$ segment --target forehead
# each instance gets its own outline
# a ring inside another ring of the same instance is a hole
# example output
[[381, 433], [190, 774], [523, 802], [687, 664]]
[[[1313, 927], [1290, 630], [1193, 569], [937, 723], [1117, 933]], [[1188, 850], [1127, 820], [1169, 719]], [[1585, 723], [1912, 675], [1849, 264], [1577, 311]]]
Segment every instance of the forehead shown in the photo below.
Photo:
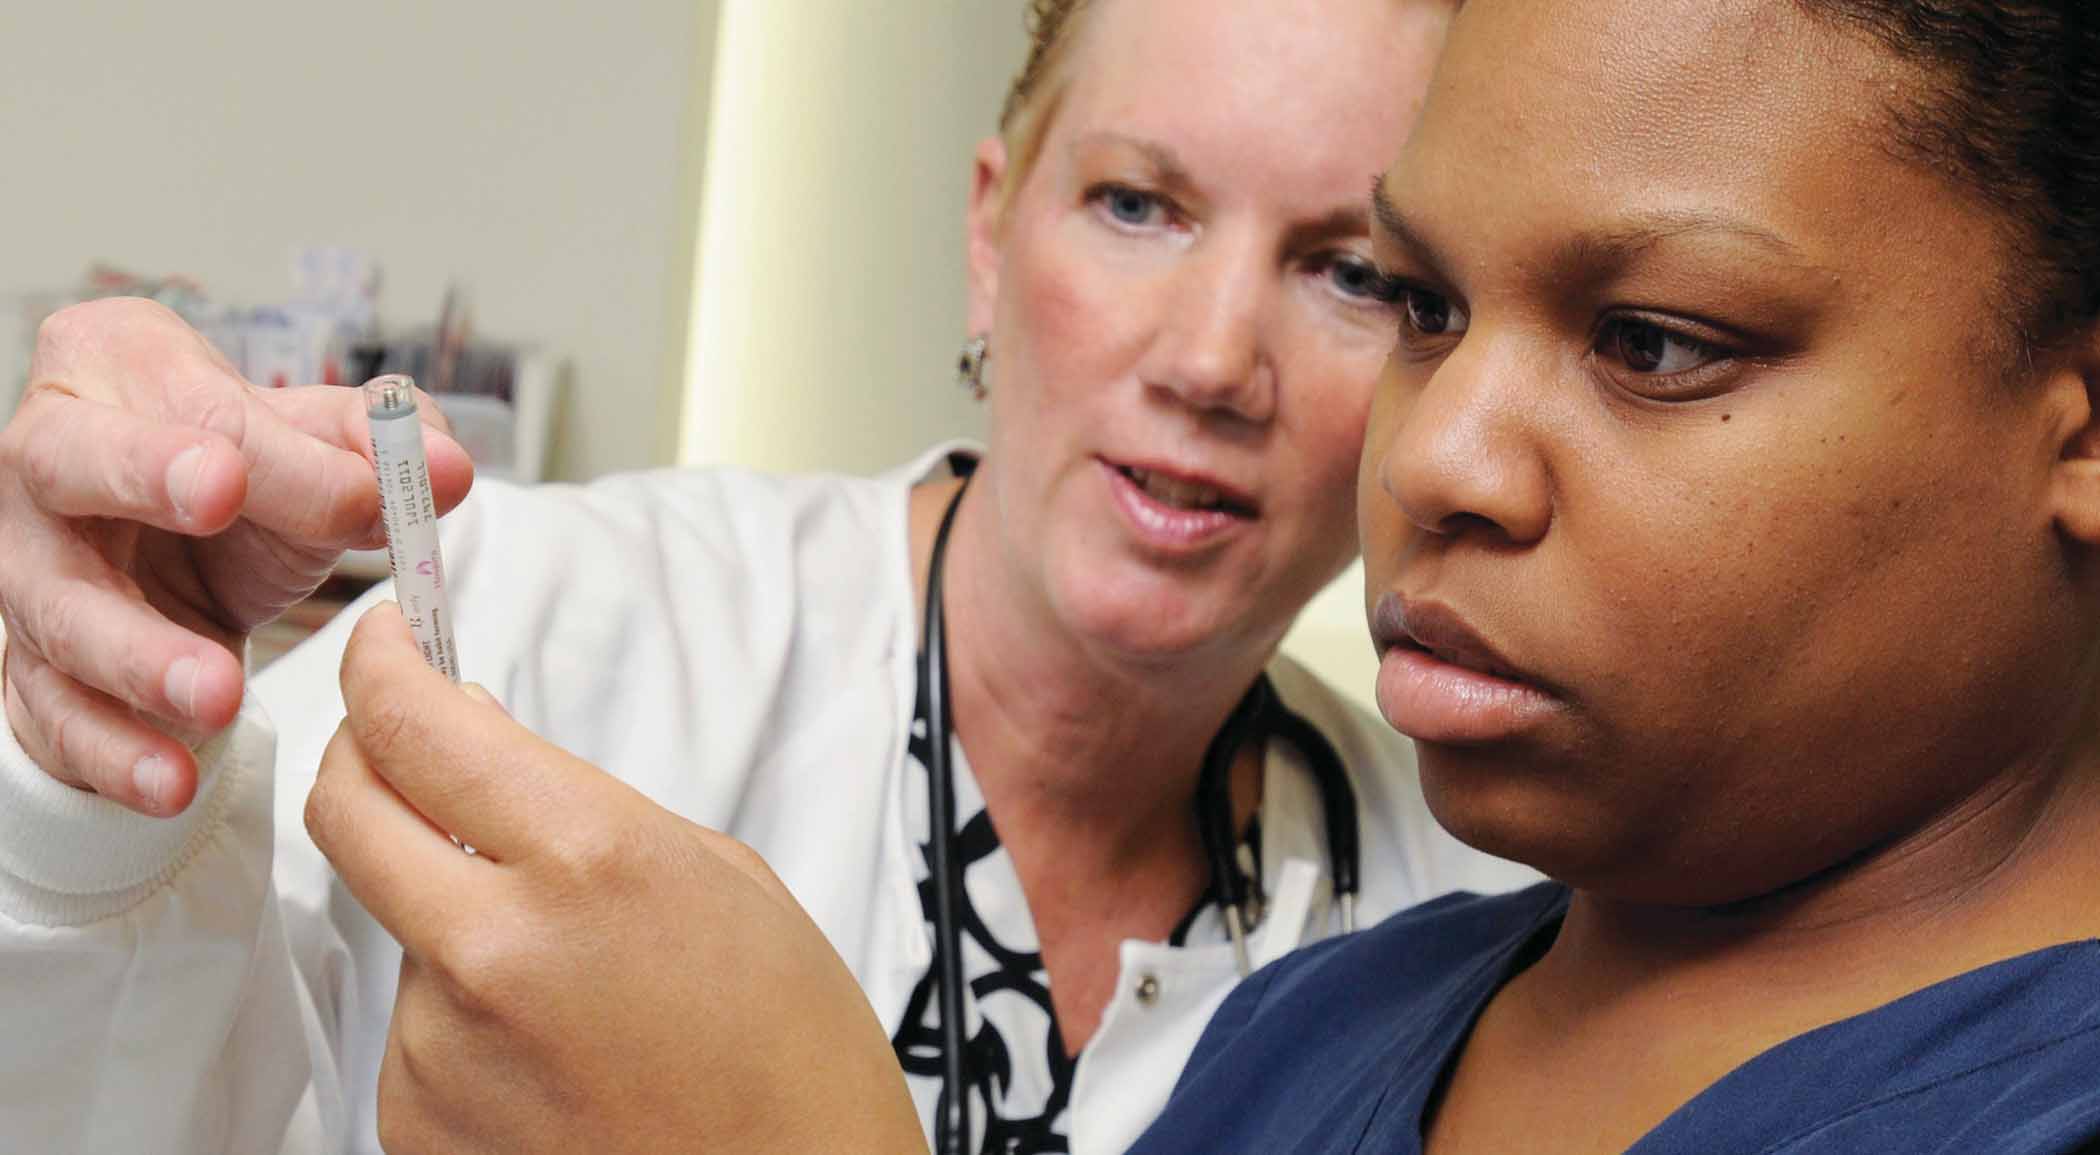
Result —
[[1456, 20], [1419, 127], [1387, 181], [1387, 192], [1400, 207], [1463, 205], [1474, 220], [1504, 211], [1501, 227], [1606, 228], [1624, 214], [1702, 213], [1756, 222], [1806, 247], [1826, 246], [1810, 256], [1830, 265], [1865, 234], [1901, 234], [1923, 244], [1938, 230], [1974, 225], [1949, 183], [1897, 156], [1889, 111], [1916, 78], [1878, 46], [1807, 17], [1791, 0], [1470, 0]]
[[1251, 187], [1301, 191], [1342, 185], [1359, 204], [1368, 178], [1389, 164], [1416, 112], [1446, 26], [1448, 6], [1440, 0], [1096, 0], [1073, 47], [1070, 79], [1046, 145], [1052, 148], [1104, 131], [1156, 142], [1183, 158], [1200, 181], [1243, 173]]

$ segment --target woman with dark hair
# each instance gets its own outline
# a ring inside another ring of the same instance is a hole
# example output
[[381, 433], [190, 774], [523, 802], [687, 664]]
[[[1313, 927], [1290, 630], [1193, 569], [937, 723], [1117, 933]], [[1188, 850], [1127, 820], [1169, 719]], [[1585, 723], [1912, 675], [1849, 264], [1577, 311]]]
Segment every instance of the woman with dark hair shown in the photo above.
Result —
[[[1271, 956], [1446, 891], [1522, 884], [1533, 874], [1454, 843], [1425, 812], [1404, 741], [1277, 651], [1295, 616], [1355, 555], [1353, 467], [1396, 313], [1371, 261], [1365, 182], [1421, 101], [1451, 0], [1031, 0], [1031, 54], [971, 172], [963, 384], [986, 401], [986, 445], [940, 445], [883, 478], [763, 477], [725, 469], [664, 470], [531, 490], [485, 483], [446, 520], [445, 563], [464, 678], [486, 685], [549, 747], [506, 748], [477, 702], [407, 670], [386, 694], [339, 675], [356, 612], [248, 681], [246, 633], [310, 591], [346, 545], [375, 542], [377, 504], [363, 411], [351, 390], [256, 390], [166, 312], [138, 301], [81, 305], [47, 326], [24, 407], [0, 438], [0, 682], [0, 1024], [0, 1149], [230, 1153], [610, 1147], [603, 1134], [644, 1114], [683, 1142], [721, 1149], [736, 1130], [682, 1131], [662, 1100], [638, 1110], [624, 1096], [640, 1069], [681, 1071], [697, 1027], [656, 1008], [647, 991], [721, 980], [672, 939], [715, 929], [676, 883], [691, 856], [651, 857], [709, 824], [764, 853], [842, 955], [890, 1048], [867, 1071], [905, 1070], [918, 1121], [953, 1147], [1007, 1154], [1120, 1151], [1145, 1126], [1224, 994]], [[314, 771], [347, 707], [352, 736], [422, 816], [395, 833]], [[634, 788], [555, 805], [527, 783], [573, 754]], [[459, 447], [433, 430], [429, 458], [438, 506], [461, 501], [470, 470]], [[451, 1009], [486, 1027], [504, 1006], [536, 1037], [463, 1048]], [[403, 759], [442, 750], [443, 800], [408, 790]], [[851, 1084], [828, 1037], [801, 1056], [812, 1082]], [[521, 1076], [550, 1037], [594, 1057], [595, 1076], [557, 1060]], [[777, 1142], [780, 1117], [730, 1081], [712, 1082]], [[838, 285], [814, 278], [812, 317], [851, 307]], [[494, 796], [454, 810], [475, 766], [490, 770]], [[541, 803], [503, 832], [484, 826], [522, 797]], [[445, 1096], [441, 1109], [411, 1110], [415, 1085]], [[435, 825], [483, 851], [464, 861]], [[513, 886], [526, 861], [553, 869]]]
[[2066, 1152], [2100, 1145], [2100, 183], [2100, 16], [2088, 4], [1896, 0], [1472, 0], [1458, 18], [1419, 125], [1378, 189], [1379, 256], [1407, 311], [1375, 408], [1358, 487], [1382, 712], [1417, 741], [1431, 809], [1455, 835], [1559, 879], [1510, 897], [1445, 899], [1271, 967], [1227, 1001], [1139, 1153], [1175, 1152]]

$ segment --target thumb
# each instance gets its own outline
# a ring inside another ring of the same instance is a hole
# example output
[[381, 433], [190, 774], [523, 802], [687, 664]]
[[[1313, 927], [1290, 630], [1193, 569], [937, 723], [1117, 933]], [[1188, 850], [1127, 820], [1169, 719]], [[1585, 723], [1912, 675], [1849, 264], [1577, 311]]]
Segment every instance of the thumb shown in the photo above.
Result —
[[473, 682], [461, 683], [461, 689], [464, 694], [478, 703], [493, 707], [504, 714], [507, 718], [513, 715], [481, 684]]

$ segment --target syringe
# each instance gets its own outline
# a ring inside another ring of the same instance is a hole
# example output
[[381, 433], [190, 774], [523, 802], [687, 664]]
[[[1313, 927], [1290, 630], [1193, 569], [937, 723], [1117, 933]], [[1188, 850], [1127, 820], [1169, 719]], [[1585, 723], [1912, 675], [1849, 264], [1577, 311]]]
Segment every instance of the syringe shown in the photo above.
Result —
[[405, 375], [391, 374], [374, 378], [362, 387], [366, 400], [389, 555], [397, 601], [428, 664], [455, 682], [460, 679], [446, 595], [437, 530], [437, 517], [424, 450], [413, 379]]

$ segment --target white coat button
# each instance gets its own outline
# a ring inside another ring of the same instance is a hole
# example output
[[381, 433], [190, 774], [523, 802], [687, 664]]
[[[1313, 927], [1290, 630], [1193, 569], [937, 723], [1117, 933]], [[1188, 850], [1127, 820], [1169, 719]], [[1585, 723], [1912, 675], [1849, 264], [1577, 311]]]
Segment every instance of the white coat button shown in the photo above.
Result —
[[1140, 1004], [1149, 1007], [1156, 1003], [1160, 992], [1160, 982], [1155, 975], [1148, 973], [1142, 976], [1136, 987], [1136, 997]]

